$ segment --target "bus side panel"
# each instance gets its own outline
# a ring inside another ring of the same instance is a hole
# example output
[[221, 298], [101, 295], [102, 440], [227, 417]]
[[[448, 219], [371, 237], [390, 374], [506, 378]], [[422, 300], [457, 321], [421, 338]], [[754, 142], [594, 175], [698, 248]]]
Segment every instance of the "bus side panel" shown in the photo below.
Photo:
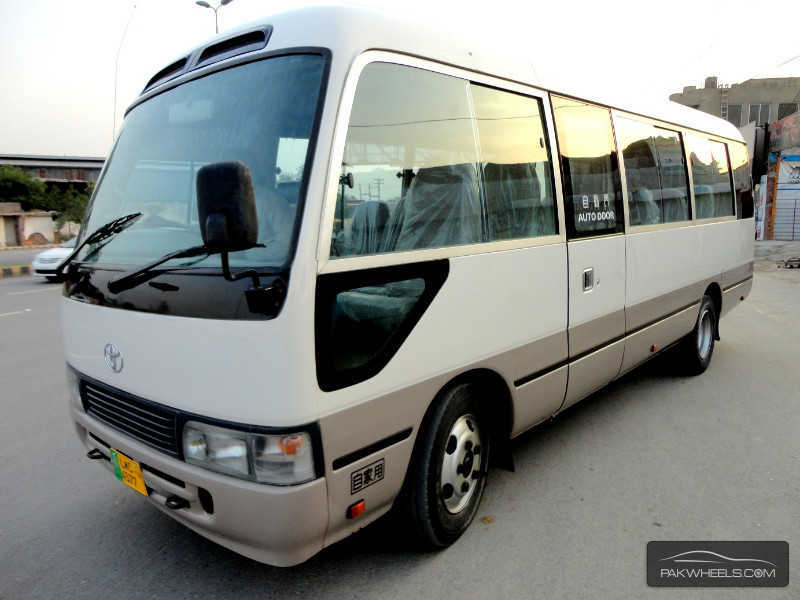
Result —
[[[754, 223], [752, 219], [740, 219], [734, 222], [727, 222], [720, 225], [724, 230], [723, 239], [728, 252], [726, 262], [723, 267], [720, 284], [723, 291], [722, 316], [739, 303], [741, 297], [747, 297], [752, 286], [754, 250]], [[726, 291], [731, 292], [733, 287], [738, 287], [738, 292], [732, 295]]]
[[[636, 339], [627, 344], [623, 372], [649, 357], [653, 344], [661, 348], [675, 341], [693, 329], [695, 319], [677, 313], [691, 305], [696, 305], [709, 285], [716, 282], [722, 290], [752, 276], [753, 245], [752, 238], [752, 220], [733, 220], [631, 234], [627, 235], [627, 276], [626, 329], [628, 334], [636, 331]], [[672, 322], [655, 327], [654, 323], [665, 319]], [[722, 314], [730, 308], [723, 301]]]
[[[525, 385], [525, 394], [516, 394], [514, 383], [564, 362], [567, 356], [566, 324], [567, 320], [566, 249], [562, 242], [537, 247], [451, 258], [448, 279], [399, 350], [380, 373], [364, 382], [325, 394], [320, 403], [329, 409], [320, 422], [329, 492], [330, 516], [326, 545], [347, 535], [386, 510], [400, 489], [418, 430], [431, 401], [447, 383], [460, 374], [473, 369], [486, 369], [498, 373], [505, 381], [513, 400], [513, 431], [520, 430], [553, 414], [563, 401], [565, 378], [556, 378], [556, 385], [539, 386], [540, 395], [526, 393], [535, 385]], [[359, 471], [383, 460], [382, 479], [366, 487], [358, 488]], [[347, 506], [364, 498], [367, 513], [355, 520], [346, 519]], [[502, 410], [498, 396], [482, 399]], [[411, 434], [401, 439], [410, 428]]]
[[625, 345], [625, 351], [621, 374], [628, 372], [659, 350], [663, 349], [682, 337], [692, 329], [697, 318], [700, 303], [696, 303], [691, 306], [667, 318], [661, 320], [638, 331], [626, 338]]
[[694, 325], [694, 319], [681, 312], [697, 304], [707, 286], [718, 279], [723, 265], [717, 242], [711, 238], [713, 225], [690, 226], [628, 234], [627, 242], [626, 334], [636, 333], [626, 345], [622, 373], [629, 370], [649, 357], [653, 351], [667, 346], [689, 332]]
[[704, 227], [687, 226], [676, 228], [629, 234], [627, 238], [626, 258], [627, 264], [626, 329], [628, 333], [661, 319], [698, 301], [706, 287], [720, 272], [719, 260], [702, 251], [707, 233]]

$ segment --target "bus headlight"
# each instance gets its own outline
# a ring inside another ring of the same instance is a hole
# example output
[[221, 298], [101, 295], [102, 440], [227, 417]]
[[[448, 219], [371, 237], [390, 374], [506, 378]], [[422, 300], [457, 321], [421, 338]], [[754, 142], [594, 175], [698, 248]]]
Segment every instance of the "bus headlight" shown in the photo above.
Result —
[[219, 427], [195, 421], [188, 421], [183, 428], [183, 448], [185, 461], [211, 470], [249, 480], [277, 485], [290, 485], [303, 483], [312, 480], [315, 476], [311, 437], [306, 431], [288, 434], [263, 434]]

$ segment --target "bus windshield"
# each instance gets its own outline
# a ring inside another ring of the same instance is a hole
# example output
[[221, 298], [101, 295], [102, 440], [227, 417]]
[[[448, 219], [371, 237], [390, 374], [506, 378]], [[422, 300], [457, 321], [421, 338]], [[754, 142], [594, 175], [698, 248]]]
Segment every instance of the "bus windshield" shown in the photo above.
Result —
[[[141, 211], [142, 216], [131, 226], [105, 241], [89, 245], [76, 260], [86, 263], [114, 265], [142, 265], [173, 251], [202, 244], [196, 199], [196, 174], [203, 165], [223, 161], [240, 161], [248, 165], [252, 178], [259, 222], [258, 241], [266, 246], [230, 253], [231, 266], [283, 266], [289, 257], [298, 204], [322, 82], [324, 59], [316, 54], [275, 57], [234, 67], [188, 82], [145, 101], [129, 113], [92, 203], [83, 236], [118, 216]], [[220, 256], [203, 256], [166, 262], [167, 267], [220, 267]]]

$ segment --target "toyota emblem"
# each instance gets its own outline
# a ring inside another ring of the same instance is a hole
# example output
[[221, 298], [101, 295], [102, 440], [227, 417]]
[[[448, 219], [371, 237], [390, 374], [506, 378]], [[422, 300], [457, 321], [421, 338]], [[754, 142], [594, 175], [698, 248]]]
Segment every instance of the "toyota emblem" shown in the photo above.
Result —
[[104, 359], [107, 366], [114, 372], [119, 373], [123, 368], [123, 357], [118, 347], [112, 343], [108, 343], [104, 349]]

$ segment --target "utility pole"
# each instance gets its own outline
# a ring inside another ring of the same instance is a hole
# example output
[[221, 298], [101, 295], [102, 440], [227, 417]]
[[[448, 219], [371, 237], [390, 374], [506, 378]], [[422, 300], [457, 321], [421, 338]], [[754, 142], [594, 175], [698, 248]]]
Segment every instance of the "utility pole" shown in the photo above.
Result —
[[114, 82], [113, 107], [112, 110], [112, 146], [114, 142], [116, 131], [116, 119], [117, 99], [118, 77], [119, 60], [123, 44], [136, 7], [135, 1], [131, 9], [129, 16], [122, 34], [116, 57], [115, 65]]

